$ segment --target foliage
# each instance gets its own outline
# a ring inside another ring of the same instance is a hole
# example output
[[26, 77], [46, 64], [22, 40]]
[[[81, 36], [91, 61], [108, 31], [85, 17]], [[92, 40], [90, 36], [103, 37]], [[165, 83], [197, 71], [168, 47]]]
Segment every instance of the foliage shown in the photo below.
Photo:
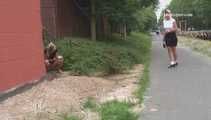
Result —
[[[148, 19], [148, 20], [153, 17], [152, 21], [153, 20], [157, 21], [153, 18], [156, 18], [156, 15], [154, 14], [154, 10], [158, 2], [158, 0], [97, 0], [96, 3], [98, 7], [96, 8], [98, 12], [97, 13], [98, 16], [105, 16], [108, 18], [110, 25], [119, 25], [126, 24], [128, 28], [128, 31], [133, 31], [137, 29], [137, 28], [133, 26], [140, 26], [139, 24], [143, 25], [142, 26], [142, 29], [146, 29], [149, 30], [152, 26], [148, 25], [151, 24], [151, 21], [146, 23], [145, 25], [146, 21], [145, 20]], [[147, 18], [144, 20], [140, 20], [142, 18]]]
[[157, 23], [157, 19], [155, 14], [153, 10], [154, 10], [153, 7], [149, 6], [151, 7], [144, 8], [136, 13], [134, 15], [136, 19], [136, 21], [137, 25], [136, 23], [137, 30], [142, 31], [147, 31], [154, 28], [155, 27]]
[[108, 102], [102, 105], [100, 109], [101, 119], [104, 120], [138, 120], [138, 116], [131, 111], [130, 112], [131, 105], [127, 103], [123, 102], [113, 101], [109, 102]]
[[97, 110], [97, 106], [98, 107], [95, 100], [93, 99], [95, 98], [88, 97], [84, 104], [83, 105], [84, 108], [86, 109], [95, 110], [93, 111]]
[[136, 95], [138, 98], [140, 103], [144, 102], [143, 101], [143, 98], [147, 88], [148, 88], [150, 82], [150, 78], [149, 74], [150, 70], [149, 70], [151, 58], [151, 42], [147, 43], [147, 49], [148, 47], [147, 51], [145, 51], [146, 53], [144, 63], [144, 70], [143, 74], [140, 79], [139, 83], [139, 87], [137, 91], [136, 90]]
[[103, 15], [109, 17], [110, 22], [119, 23], [117, 22], [124, 23], [131, 17], [132, 17], [131, 14], [133, 12], [136, 10], [136, 6], [133, 5], [135, 5], [134, 0], [114, 0], [116, 1], [110, 0], [102, 0], [98, 2], [99, 8], [98, 6], [98, 10], [97, 10], [99, 15]]
[[117, 39], [102, 41], [95, 41], [97, 42], [87, 40], [85, 39], [73, 38], [75, 39], [69, 38], [65, 38], [67, 39], [57, 41], [57, 46], [60, 54], [61, 53], [64, 57], [64, 70], [66, 70], [70, 71], [74, 74], [79, 75], [89, 75], [94, 74], [99, 72], [105, 74], [112, 74], [124, 72], [126, 70], [131, 68], [134, 64], [143, 63], [145, 60], [148, 53], [147, 51], [149, 51], [150, 39], [148, 35], [137, 33], [132, 33], [128, 38], [128, 40], [122, 41], [124, 40]]
[[209, 0], [172, 0], [171, 4], [169, 6], [173, 13], [184, 13], [182, 14], [192, 13], [193, 15], [192, 19], [190, 20], [189, 25], [193, 26], [195, 28], [200, 30], [201, 29], [211, 29], [211, 23], [210, 18], [211, 20], [211, 13], [210, 15], [211, 9], [210, 4], [211, 6], [211, 1]]

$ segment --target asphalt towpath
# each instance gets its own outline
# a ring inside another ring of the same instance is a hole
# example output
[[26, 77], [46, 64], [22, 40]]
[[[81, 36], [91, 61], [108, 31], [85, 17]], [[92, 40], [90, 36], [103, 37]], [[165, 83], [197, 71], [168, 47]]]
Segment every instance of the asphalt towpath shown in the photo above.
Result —
[[145, 99], [145, 104], [146, 108], [141, 115], [141, 120], [211, 120], [211, 60], [201, 55], [197, 54], [189, 49], [180, 47], [178, 47], [179, 62], [179, 66], [175, 68], [169, 69], [167, 67], [168, 63], [168, 58], [166, 50], [162, 48], [162, 42], [161, 37], [155, 35], [153, 36], [152, 59], [150, 76], [151, 78], [151, 83], [150, 87], [147, 92]]

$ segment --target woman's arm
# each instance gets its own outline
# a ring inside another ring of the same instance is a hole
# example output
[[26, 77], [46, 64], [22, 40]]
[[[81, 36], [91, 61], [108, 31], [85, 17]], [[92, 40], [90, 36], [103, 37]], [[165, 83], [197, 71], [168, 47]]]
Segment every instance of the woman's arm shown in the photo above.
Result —
[[177, 24], [175, 20], [173, 23], [173, 28], [169, 31], [172, 32], [177, 32]]

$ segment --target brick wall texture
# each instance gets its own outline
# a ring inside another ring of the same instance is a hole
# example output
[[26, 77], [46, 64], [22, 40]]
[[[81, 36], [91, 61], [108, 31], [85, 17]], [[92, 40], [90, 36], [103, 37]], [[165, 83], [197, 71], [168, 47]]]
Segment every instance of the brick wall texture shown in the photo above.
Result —
[[0, 92], [4, 91], [9, 89], [26, 83], [35, 80], [39, 80], [45, 73], [45, 69], [43, 60], [43, 52], [42, 35], [41, 28], [40, 5], [40, 0], [0, 0]]

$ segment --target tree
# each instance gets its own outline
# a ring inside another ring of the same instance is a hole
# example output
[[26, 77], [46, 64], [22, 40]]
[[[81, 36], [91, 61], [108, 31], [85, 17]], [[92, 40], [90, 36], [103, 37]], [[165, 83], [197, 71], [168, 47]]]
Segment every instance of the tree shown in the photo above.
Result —
[[172, 0], [172, 1], [169, 6], [173, 13], [180, 13], [184, 14], [191, 13], [193, 14], [193, 16], [189, 24], [190, 24], [195, 28], [200, 30], [201, 29], [211, 29], [211, 20], [210, 22], [211, 16], [211, 9], [210, 4], [211, 6], [211, 1], [209, 0]]
[[[109, 22], [112, 28], [113, 27], [118, 27], [124, 29], [121, 31], [124, 31], [124, 35], [126, 35], [125, 31], [126, 32], [130, 31], [137, 28], [133, 26], [137, 26], [139, 23], [137, 22], [143, 22], [137, 20], [139, 16], [137, 16], [137, 13], [140, 13], [143, 9], [143, 13], [145, 9], [146, 8], [150, 6], [150, 9], [146, 12], [146, 16], [148, 14], [147, 12], [154, 13], [155, 6], [157, 5], [158, 1], [156, 0], [114, 0], [100, 0], [102, 1], [98, 1], [98, 5], [96, 6], [99, 6], [97, 12], [98, 10], [98, 15], [105, 16], [107, 17]], [[145, 15], [145, 14], [141, 14], [141, 15]]]
[[[124, 38], [126, 38], [127, 32], [134, 30], [135, 30], [135, 23], [136, 25], [140, 24], [137, 22], [142, 22], [144, 21], [137, 20], [139, 16], [135, 16], [135, 14], [139, 12], [139, 13], [146, 8], [149, 8], [147, 7], [151, 6], [151, 8], [144, 14], [139, 14], [142, 15], [148, 15], [148, 13], [147, 12], [150, 12], [150, 14], [154, 11], [156, 4], [157, 6], [158, 0], [89, 0], [90, 4], [89, 6], [90, 18], [90, 25], [91, 25], [90, 29], [91, 33], [91, 38], [92, 40], [96, 40], [96, 34], [97, 34], [96, 30], [96, 26], [99, 21], [102, 20], [104, 25], [104, 31], [105, 35], [112, 32], [123, 32], [124, 34]], [[152, 27], [148, 25], [144, 27]]]
[[95, 41], [96, 41], [96, 1], [94, 0], [90, 0], [91, 13], [91, 17], [90, 24], [91, 28], [90, 26], [91, 30], [90, 29], [91, 32], [91, 39]]
[[136, 21], [137, 30], [140, 31], [147, 31], [151, 29], [155, 28], [155, 27], [157, 23], [157, 19], [156, 15], [152, 6], [146, 8], [144, 8], [136, 13], [135, 16], [137, 23]]

